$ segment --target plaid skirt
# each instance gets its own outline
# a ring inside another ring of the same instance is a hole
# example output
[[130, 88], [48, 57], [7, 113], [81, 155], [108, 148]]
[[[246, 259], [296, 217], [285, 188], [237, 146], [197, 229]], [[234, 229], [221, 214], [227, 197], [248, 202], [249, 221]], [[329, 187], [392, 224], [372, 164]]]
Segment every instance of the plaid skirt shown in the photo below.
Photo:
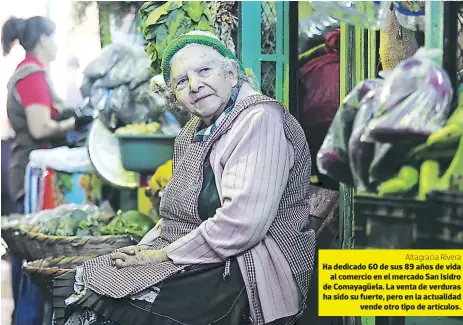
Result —
[[249, 324], [249, 304], [245, 285], [236, 259], [232, 259], [230, 265], [230, 272], [224, 277], [225, 263], [208, 264], [191, 266], [179, 273], [173, 275], [152, 288], [155, 294], [150, 301], [133, 297], [118, 299], [98, 295], [90, 290], [78, 301], [73, 304], [66, 306], [64, 301], [74, 293], [75, 274], [74, 272], [57, 277], [54, 282], [53, 304], [54, 312], [54, 325], [118, 325], [177, 325], [181, 324], [196, 325], [214, 324], [219, 325], [240, 325]]

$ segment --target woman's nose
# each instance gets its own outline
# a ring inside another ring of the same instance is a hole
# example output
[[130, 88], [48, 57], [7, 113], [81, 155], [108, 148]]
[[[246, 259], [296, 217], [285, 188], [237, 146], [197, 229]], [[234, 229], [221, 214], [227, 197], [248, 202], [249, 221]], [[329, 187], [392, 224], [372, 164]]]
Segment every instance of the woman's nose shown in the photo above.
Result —
[[204, 85], [203, 84], [198, 77], [190, 77], [189, 80], [189, 85], [190, 91], [195, 93], [198, 92], [202, 89]]

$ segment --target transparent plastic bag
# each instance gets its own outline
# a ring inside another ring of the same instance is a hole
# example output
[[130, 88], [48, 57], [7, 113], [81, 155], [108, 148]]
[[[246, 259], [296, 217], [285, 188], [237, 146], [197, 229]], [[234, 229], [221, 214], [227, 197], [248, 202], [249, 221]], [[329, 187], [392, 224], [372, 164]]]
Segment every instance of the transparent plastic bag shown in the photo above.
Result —
[[310, 1], [311, 5], [316, 12], [328, 15], [342, 22], [348, 23], [357, 27], [371, 29], [380, 29], [386, 21], [387, 15], [390, 11], [391, 1]]
[[363, 133], [368, 122], [373, 118], [377, 105], [377, 98], [378, 94], [381, 90], [379, 87], [368, 92], [361, 101], [359, 110], [356, 115], [351, 136], [348, 145], [349, 158], [353, 180], [355, 187], [358, 191], [368, 191], [370, 182], [369, 177], [370, 164], [373, 160], [375, 151], [375, 144], [364, 140]]
[[327, 28], [335, 26], [339, 26], [339, 21], [327, 14], [315, 12], [304, 19], [299, 23], [299, 31], [300, 37], [304, 37], [308, 39], [318, 35], [322, 35]]
[[414, 31], [425, 31], [425, 1], [394, 1], [395, 10], [395, 14], [400, 25], [405, 28]]
[[10, 226], [18, 226], [25, 231], [42, 233], [47, 235], [68, 236], [78, 235], [79, 226], [83, 223], [90, 223], [97, 217], [106, 214], [114, 214], [110, 206], [104, 206], [100, 207], [90, 204], [79, 205], [75, 204], [65, 204], [53, 209], [49, 209], [30, 214], [25, 215], [20, 218], [16, 218], [10, 221], [7, 225]]
[[90, 78], [96, 79], [103, 78], [117, 63], [120, 59], [125, 57], [129, 55], [133, 55], [133, 51], [129, 44], [118, 43], [114, 43], [103, 47], [103, 48], [99, 57], [89, 63], [83, 72], [84, 75]]
[[364, 96], [371, 90], [381, 86], [383, 81], [378, 79], [364, 80], [354, 88], [344, 100], [337, 112], [330, 127], [323, 143], [317, 155], [317, 165], [319, 172], [328, 176], [337, 181], [348, 185], [353, 186], [353, 180], [350, 167], [348, 153], [348, 142], [351, 136], [353, 124], [357, 113], [360, 107], [360, 103]]
[[394, 145], [387, 143], [375, 143], [375, 154], [369, 169], [369, 178], [370, 184], [374, 184], [378, 185], [388, 180], [396, 174], [405, 163], [408, 154], [413, 146], [396, 144]]
[[368, 125], [365, 134], [367, 140], [401, 145], [405, 143], [416, 145], [425, 142], [428, 136], [443, 126], [449, 114], [453, 93], [452, 85], [447, 74], [442, 68], [432, 61], [432, 57], [440, 51], [421, 48], [415, 55], [399, 64], [385, 79], [379, 99], [379, 105], [374, 118]]
[[145, 115], [140, 117], [146, 122], [150, 122], [157, 121], [163, 113], [165, 109], [165, 101], [163, 97], [153, 92], [151, 89], [149, 82], [145, 82], [136, 88], [132, 90], [132, 95], [134, 99], [135, 105], [139, 105], [144, 107], [145, 111]]
[[[124, 85], [110, 89], [100, 86], [98, 79], [93, 86], [90, 101], [91, 104], [94, 109], [100, 111], [100, 114], [107, 115], [115, 114], [117, 118], [126, 124], [133, 123], [141, 118], [139, 111], [134, 109], [132, 102], [131, 91], [129, 85]], [[141, 114], [143, 117], [145, 113]]]

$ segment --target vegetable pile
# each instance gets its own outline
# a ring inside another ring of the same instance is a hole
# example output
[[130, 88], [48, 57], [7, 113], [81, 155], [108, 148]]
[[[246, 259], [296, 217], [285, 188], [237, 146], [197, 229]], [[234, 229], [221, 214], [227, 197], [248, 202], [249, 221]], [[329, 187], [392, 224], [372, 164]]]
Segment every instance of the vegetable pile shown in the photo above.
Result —
[[402, 62], [382, 80], [378, 79], [366, 80], [357, 86], [345, 99], [338, 111], [317, 157], [319, 171], [337, 181], [356, 188], [358, 192], [375, 193], [380, 196], [394, 195], [415, 197], [422, 200], [426, 199], [426, 194], [434, 190], [463, 192], [463, 95], [454, 111], [450, 116], [453, 91], [449, 78], [444, 70], [431, 60], [432, 52], [421, 48], [414, 56]]
[[160, 123], [156, 122], [151, 122], [153, 123], [141, 124], [129, 124], [123, 127], [116, 129], [115, 134], [118, 135], [153, 135], [161, 132], [161, 127]]
[[18, 228], [27, 232], [38, 233], [53, 236], [67, 237], [76, 236], [80, 237], [91, 236], [120, 235], [129, 235], [138, 240], [142, 238], [155, 224], [151, 218], [137, 211], [118, 212], [117, 214], [109, 213], [92, 214], [84, 208], [76, 208], [64, 210], [48, 210], [41, 214], [41, 218], [35, 218], [32, 222], [24, 223], [19, 222]]

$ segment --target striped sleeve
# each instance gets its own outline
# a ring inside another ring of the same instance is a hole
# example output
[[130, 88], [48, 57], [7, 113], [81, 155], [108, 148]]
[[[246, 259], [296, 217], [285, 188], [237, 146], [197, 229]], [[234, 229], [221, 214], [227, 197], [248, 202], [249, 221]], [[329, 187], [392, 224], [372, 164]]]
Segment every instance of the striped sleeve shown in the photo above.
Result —
[[290, 146], [284, 132], [283, 119], [272, 111], [268, 111], [263, 105], [263, 109], [256, 110], [240, 122], [238, 127], [231, 130], [237, 135], [231, 138], [238, 139], [231, 148], [227, 148], [230, 153], [225, 163], [221, 181], [221, 189], [223, 201], [222, 207], [216, 210], [215, 216], [205, 221], [195, 230], [166, 247], [167, 256], [176, 264], [194, 264], [219, 262], [245, 251], [262, 241], [276, 215], [280, 201], [288, 180], [291, 161]]

